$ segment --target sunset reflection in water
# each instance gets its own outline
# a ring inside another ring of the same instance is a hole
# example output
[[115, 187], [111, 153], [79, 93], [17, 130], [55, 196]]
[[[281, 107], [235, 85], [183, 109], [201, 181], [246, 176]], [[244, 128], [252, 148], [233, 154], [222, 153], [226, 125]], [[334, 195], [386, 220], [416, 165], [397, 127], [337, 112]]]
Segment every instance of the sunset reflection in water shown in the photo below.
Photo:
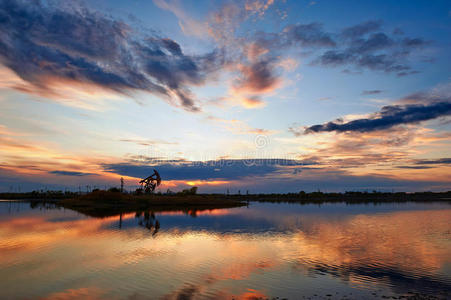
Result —
[[343, 204], [322, 205], [253, 204], [249, 207], [186, 213], [182, 212], [155, 213], [152, 217], [162, 225], [158, 231], [137, 225], [144, 216], [133, 213], [98, 219], [84, 216], [69, 210], [30, 209], [28, 203], [13, 203], [1, 202], [0, 207], [0, 296], [25, 298], [46, 297], [51, 299], [80, 298], [163, 298], [167, 299], [188, 298], [224, 298], [249, 299], [253, 297], [281, 297], [296, 298], [300, 295], [380, 296], [413, 292], [429, 293], [451, 289], [451, 208], [446, 204], [396, 204], [377, 207], [357, 205], [347, 207]]

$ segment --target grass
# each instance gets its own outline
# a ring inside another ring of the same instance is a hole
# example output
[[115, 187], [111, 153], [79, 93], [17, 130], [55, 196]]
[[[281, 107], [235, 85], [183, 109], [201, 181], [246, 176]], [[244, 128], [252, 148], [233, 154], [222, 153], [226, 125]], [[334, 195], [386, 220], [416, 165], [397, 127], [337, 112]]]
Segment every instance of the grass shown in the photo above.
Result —
[[302, 191], [298, 193], [276, 194], [256, 194], [240, 196], [241, 195], [236, 195], [230, 196], [230, 199], [241, 199], [247, 201], [282, 203], [316, 204], [329, 203], [366, 204], [367, 203], [376, 204], [380, 203], [413, 202], [451, 202], [451, 191], [445, 192], [427, 192], [407, 193], [401, 192], [393, 193], [371, 192], [356, 192], [334, 193], [326, 193], [318, 192], [306, 193]]
[[195, 211], [213, 209], [238, 207], [247, 205], [247, 203], [238, 199], [229, 199], [225, 197], [218, 197], [214, 195], [160, 195], [156, 194], [152, 195], [135, 195], [104, 191], [96, 191], [79, 197], [55, 201], [56, 205], [77, 211], [86, 215], [98, 217], [103, 217], [115, 215], [122, 213], [150, 210], [154, 212], [163, 211], [182, 211], [191, 213]]

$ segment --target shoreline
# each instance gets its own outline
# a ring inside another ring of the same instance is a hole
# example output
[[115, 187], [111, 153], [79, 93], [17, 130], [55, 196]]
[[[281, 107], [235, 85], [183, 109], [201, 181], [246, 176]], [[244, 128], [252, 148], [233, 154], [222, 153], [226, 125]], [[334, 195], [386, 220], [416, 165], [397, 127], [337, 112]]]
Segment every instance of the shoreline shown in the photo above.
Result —
[[21, 194], [14, 194], [12, 199], [5, 199], [4, 195], [0, 194], [0, 201], [29, 202], [31, 206], [50, 205], [70, 209], [89, 216], [104, 217], [138, 211], [151, 211], [155, 212], [168, 211], [182, 211], [187, 213], [196, 211], [239, 207], [246, 206], [253, 202], [284, 203], [289, 203], [302, 205], [315, 204], [319, 205], [329, 203], [364, 204], [402, 203], [414, 202], [421, 203], [430, 203], [434, 202], [451, 203], [451, 192], [439, 193], [368, 193], [352, 192], [343, 194], [333, 193], [322, 193], [318, 192], [312, 193], [282, 194], [238, 195], [206, 194], [160, 194], [142, 195], [128, 194], [100, 190], [83, 195], [66, 195], [72, 197], [64, 198], [44, 198], [42, 193], [38, 198], [18, 198]]

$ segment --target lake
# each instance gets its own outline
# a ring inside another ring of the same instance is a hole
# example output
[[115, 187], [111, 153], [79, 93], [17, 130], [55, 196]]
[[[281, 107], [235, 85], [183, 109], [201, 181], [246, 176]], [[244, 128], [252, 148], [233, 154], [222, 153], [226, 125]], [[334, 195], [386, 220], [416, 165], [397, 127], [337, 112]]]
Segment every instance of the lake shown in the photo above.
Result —
[[92, 218], [70, 210], [39, 206], [31, 208], [30, 203], [1, 201], [0, 209], [0, 299], [28, 299], [32, 298], [65, 299], [255, 299], [264, 298], [311, 299], [376, 299], [395, 296], [413, 297], [419, 295], [444, 299], [451, 296], [451, 205], [447, 203], [399, 203], [347, 205], [343, 203], [315, 205], [256, 203], [251, 202], [248, 207], [200, 211], [156, 213], [148, 212], [133, 213], [103, 218]]

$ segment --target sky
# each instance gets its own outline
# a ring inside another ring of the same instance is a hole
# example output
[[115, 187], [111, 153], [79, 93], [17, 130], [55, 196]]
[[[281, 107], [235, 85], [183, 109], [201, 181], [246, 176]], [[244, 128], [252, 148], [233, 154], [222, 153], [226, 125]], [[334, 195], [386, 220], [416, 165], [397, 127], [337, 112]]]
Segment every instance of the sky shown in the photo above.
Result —
[[158, 191], [179, 190], [198, 185], [200, 193], [280, 193], [306, 191], [443, 191], [451, 189], [451, 1], [296, 1], [284, 0], [209, 1], [146, 0], [36, 1], [0, 0], [0, 191], [26, 191], [46, 189], [80, 190], [118, 186], [123, 176], [127, 190], [135, 190], [140, 179], [158, 170], [164, 180]]

